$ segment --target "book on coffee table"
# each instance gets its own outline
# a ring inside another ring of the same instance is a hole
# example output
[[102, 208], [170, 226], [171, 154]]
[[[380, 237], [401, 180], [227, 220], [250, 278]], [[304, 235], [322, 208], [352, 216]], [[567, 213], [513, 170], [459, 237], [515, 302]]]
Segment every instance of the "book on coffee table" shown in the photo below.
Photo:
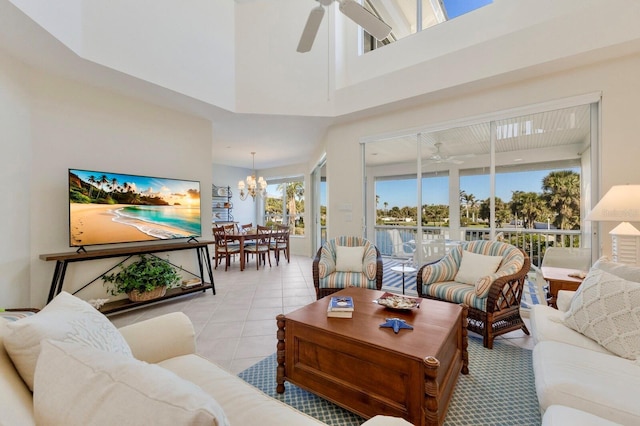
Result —
[[352, 318], [352, 314], [354, 309], [353, 297], [331, 297], [328, 304], [327, 311], [327, 317], [346, 318]]
[[336, 311], [332, 310], [329, 305], [327, 312], [327, 317], [342, 318], [352, 318], [353, 311]]
[[347, 296], [345, 297], [331, 297], [329, 303], [328, 309], [335, 312], [341, 311], [352, 312], [354, 309], [354, 303], [352, 297]]

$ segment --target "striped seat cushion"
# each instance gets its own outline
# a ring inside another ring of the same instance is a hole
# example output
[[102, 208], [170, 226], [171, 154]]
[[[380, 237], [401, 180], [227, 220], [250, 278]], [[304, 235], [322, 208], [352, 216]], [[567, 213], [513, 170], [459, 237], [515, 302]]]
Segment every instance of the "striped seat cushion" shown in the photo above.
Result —
[[376, 281], [368, 279], [368, 278], [364, 273], [358, 272], [337, 272], [337, 271], [328, 275], [327, 277], [320, 279], [320, 288], [336, 288], [359, 287], [363, 288], [376, 289]]
[[453, 281], [446, 281], [431, 284], [425, 287], [426, 290], [424, 294], [434, 297], [438, 299], [460, 304], [463, 303], [471, 307], [484, 311], [486, 310], [486, 297], [481, 298], [476, 295], [475, 288], [473, 285], [466, 284]]

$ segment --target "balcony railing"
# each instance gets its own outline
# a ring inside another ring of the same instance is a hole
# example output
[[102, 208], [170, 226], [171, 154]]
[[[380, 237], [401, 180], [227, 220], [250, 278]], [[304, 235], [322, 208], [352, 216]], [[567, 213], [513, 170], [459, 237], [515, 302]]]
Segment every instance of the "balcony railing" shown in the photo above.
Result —
[[[572, 231], [552, 229], [496, 228], [496, 235], [501, 234], [502, 240], [523, 249], [529, 256], [533, 265], [539, 266], [545, 251], [547, 247], [581, 247], [581, 230]], [[398, 230], [403, 242], [418, 241], [417, 234], [417, 227], [407, 226], [382, 226], [375, 226], [376, 234], [376, 244], [382, 255], [393, 256], [394, 248], [389, 230]], [[449, 229], [445, 227], [422, 227], [422, 240], [443, 238], [449, 240]], [[490, 230], [486, 228], [463, 228], [466, 241], [490, 239]]]

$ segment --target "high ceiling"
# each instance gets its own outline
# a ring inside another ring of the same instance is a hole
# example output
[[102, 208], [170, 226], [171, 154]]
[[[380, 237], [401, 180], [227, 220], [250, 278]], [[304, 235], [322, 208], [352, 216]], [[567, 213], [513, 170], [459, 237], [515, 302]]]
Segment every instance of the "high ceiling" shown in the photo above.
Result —
[[[329, 127], [337, 123], [409, 107], [418, 104], [428, 97], [446, 96], [447, 89], [456, 94], [462, 87], [448, 86], [431, 92], [413, 92], [413, 97], [400, 93], [386, 104], [377, 103], [375, 107], [362, 107], [347, 114], [332, 116], [325, 115], [309, 116], [235, 113], [81, 58], [24, 14], [8, 0], [0, 0], [0, 49], [36, 69], [42, 69], [48, 73], [102, 88], [207, 119], [212, 121], [214, 162], [244, 168], [251, 168], [251, 152], [256, 151], [255, 165], [257, 169], [276, 167], [308, 162]], [[486, 128], [456, 129], [422, 136], [443, 141], [442, 149], [449, 155], [468, 154], [470, 149], [486, 149]], [[632, 43], [622, 43], [629, 34], [625, 33], [611, 43], [618, 42], [621, 50], [617, 52], [612, 49], [600, 49], [594, 54], [575, 55], [575, 58], [563, 57], [554, 62], [549, 60], [543, 64], [545, 72], [557, 71], [584, 63], [605, 59], [609, 55], [619, 55], [636, 48]], [[466, 87], [486, 87], [538, 75], [543, 67], [529, 66], [506, 73], [490, 75], [492, 77], [465, 83]], [[551, 114], [544, 117], [536, 117], [536, 129], [543, 129], [543, 133], [525, 138], [518, 143], [529, 144], [534, 148], [552, 134], [549, 129], [558, 116]], [[391, 160], [403, 150], [393, 149], [379, 155]], [[256, 3], [259, 7], [263, 2], [252, 0], [236, 0], [236, 3]], [[290, 31], [299, 34], [304, 17], [299, 25]], [[369, 93], [361, 92], [360, 98], [370, 99]], [[568, 131], [566, 138], [580, 138]], [[582, 129], [579, 124], [573, 133], [579, 134]], [[598, 40], [605, 40], [604, 34], [598, 34]], [[409, 135], [408, 141], [415, 140], [416, 135]], [[398, 142], [402, 143], [403, 136], [397, 136]], [[360, 86], [351, 91], [357, 94]], [[580, 44], [572, 40], [571, 46]]]
[[[259, 169], [302, 163], [308, 161], [316, 145], [334, 119], [329, 117], [309, 117], [235, 113], [166, 89], [81, 58], [52, 36], [7, 0], [0, 0], [0, 50], [33, 67], [57, 75], [163, 106], [199, 116], [212, 121], [216, 158], [219, 163], [244, 168], [252, 168], [251, 151], [257, 151], [255, 165]], [[230, 146], [235, 147], [231, 154]]]
[[[461, 164], [482, 158], [486, 159], [490, 152], [490, 122], [433, 131], [416, 132], [367, 143], [366, 158], [367, 167], [397, 164], [416, 164], [417, 141], [421, 141], [422, 159], [442, 164], [441, 168], [447, 168], [451, 164]], [[590, 131], [591, 125], [589, 104], [550, 111], [500, 119], [495, 122], [497, 138], [496, 153], [540, 152], [547, 150], [551, 153], [558, 148], [570, 147], [576, 159], [590, 143]], [[517, 155], [508, 157], [521, 162]], [[548, 161], [554, 161], [553, 155]], [[449, 157], [454, 161], [448, 162]]]

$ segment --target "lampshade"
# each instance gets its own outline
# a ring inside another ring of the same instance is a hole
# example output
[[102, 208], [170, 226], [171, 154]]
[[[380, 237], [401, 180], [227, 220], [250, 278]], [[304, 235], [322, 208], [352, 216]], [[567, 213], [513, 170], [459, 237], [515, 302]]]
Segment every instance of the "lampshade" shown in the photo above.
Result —
[[584, 219], [591, 221], [605, 221], [622, 222], [609, 233], [612, 239], [612, 257], [615, 262], [637, 265], [640, 263], [640, 232], [628, 222], [633, 221], [640, 221], [640, 185], [618, 185], [612, 187]]
[[611, 188], [584, 219], [591, 221], [603, 221], [626, 222], [640, 221], [640, 185], [616, 185]]

